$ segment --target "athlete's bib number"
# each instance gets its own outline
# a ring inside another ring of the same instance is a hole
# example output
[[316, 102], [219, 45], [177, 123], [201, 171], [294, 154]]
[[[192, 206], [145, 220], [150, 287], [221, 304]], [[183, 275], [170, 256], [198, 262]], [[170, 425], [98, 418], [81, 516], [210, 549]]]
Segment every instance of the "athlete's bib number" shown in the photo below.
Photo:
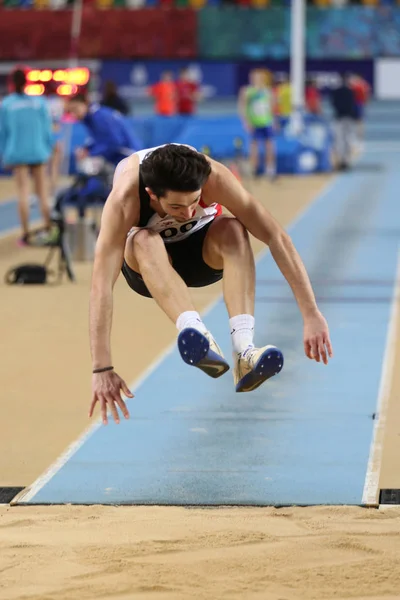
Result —
[[197, 223], [197, 221], [192, 221], [190, 222], [184, 223], [183, 225], [178, 228], [176, 227], [171, 227], [164, 230], [160, 232], [160, 234], [162, 238], [167, 240], [175, 237], [180, 234], [184, 234], [187, 233], [193, 229], [193, 228]]

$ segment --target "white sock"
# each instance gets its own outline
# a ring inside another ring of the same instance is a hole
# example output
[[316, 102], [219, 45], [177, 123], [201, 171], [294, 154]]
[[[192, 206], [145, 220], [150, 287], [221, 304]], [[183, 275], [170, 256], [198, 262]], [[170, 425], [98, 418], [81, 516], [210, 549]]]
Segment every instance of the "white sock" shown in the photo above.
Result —
[[179, 331], [181, 331], [186, 328], [190, 327], [196, 329], [202, 333], [206, 333], [207, 329], [200, 316], [198, 312], [194, 311], [186, 311], [181, 313], [176, 322], [176, 326]]
[[248, 314], [242, 314], [231, 318], [229, 321], [231, 332], [233, 348], [234, 352], [239, 353], [243, 352], [248, 346], [253, 346], [254, 327], [255, 321], [253, 316]]

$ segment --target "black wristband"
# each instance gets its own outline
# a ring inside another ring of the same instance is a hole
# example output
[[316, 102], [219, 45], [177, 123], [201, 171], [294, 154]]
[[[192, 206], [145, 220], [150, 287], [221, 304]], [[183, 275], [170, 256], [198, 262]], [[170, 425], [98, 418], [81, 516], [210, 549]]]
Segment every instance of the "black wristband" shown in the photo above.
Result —
[[94, 373], [100, 373], [105, 372], [111, 370], [115, 369], [114, 368], [113, 366], [109, 366], [107, 367], [95, 369], [91, 372]]

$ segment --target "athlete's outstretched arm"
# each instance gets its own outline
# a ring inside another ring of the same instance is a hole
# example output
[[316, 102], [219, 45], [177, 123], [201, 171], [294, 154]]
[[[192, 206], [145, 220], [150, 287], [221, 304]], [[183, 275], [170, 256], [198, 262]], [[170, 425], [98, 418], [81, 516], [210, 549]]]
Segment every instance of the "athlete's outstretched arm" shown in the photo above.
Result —
[[[114, 184], [103, 210], [100, 231], [96, 245], [90, 296], [90, 343], [92, 358], [93, 370], [102, 369], [112, 366], [112, 362], [110, 342], [113, 306], [113, 288], [118, 277], [122, 265], [127, 234], [130, 228], [138, 222], [139, 214], [139, 206], [132, 191], [135, 184], [132, 173], [132, 167], [125, 166], [115, 179]], [[108, 370], [93, 375], [92, 386], [93, 393], [89, 416], [92, 416], [96, 403], [100, 401], [103, 422], [107, 424], [107, 404], [110, 409], [117, 423], [119, 419], [115, 403], [119, 405], [125, 417], [129, 416], [125, 405], [120, 396], [121, 388], [127, 396], [132, 396], [124, 381], [112, 370]]]
[[304, 265], [288, 234], [264, 206], [247, 191], [227, 168], [216, 161], [212, 161], [212, 172], [207, 183], [203, 188], [205, 197], [218, 198], [218, 202], [227, 208], [246, 228], [253, 235], [258, 239], [268, 245], [272, 255], [282, 273], [288, 282], [299, 306], [304, 322], [304, 345], [307, 356], [313, 358], [319, 362], [321, 357], [325, 365], [328, 360], [327, 353], [332, 357], [332, 350], [327, 323], [318, 308], [310, 280]]

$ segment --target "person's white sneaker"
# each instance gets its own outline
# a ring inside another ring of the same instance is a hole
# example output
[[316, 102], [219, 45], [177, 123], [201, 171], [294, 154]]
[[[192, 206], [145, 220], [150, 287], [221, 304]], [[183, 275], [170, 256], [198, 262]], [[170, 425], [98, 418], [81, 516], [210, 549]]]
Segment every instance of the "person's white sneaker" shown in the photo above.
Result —
[[252, 391], [259, 387], [263, 382], [280, 372], [283, 366], [283, 354], [279, 349], [271, 345], [260, 348], [255, 348], [250, 346], [240, 354], [236, 354], [235, 361], [235, 365], [233, 373], [236, 392], [245, 392]]
[[186, 364], [197, 367], [213, 378], [217, 378], [224, 374], [230, 368], [224, 357], [222, 352], [218, 345], [212, 336], [208, 331], [203, 334], [198, 330], [194, 328], [185, 328], [178, 334], [178, 348], [181, 356]]

